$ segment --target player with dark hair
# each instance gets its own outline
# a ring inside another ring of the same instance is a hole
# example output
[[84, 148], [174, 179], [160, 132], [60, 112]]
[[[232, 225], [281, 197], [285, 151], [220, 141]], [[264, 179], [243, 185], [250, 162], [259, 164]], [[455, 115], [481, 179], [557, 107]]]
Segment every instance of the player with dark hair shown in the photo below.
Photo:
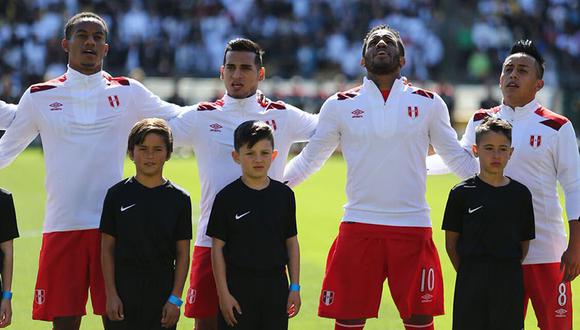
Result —
[[[264, 122], [252, 120], [241, 124], [234, 132], [234, 150], [231, 157], [241, 166], [242, 175], [219, 192], [215, 199], [207, 229], [207, 235], [212, 236], [212, 265], [218, 293], [221, 313], [218, 319], [218, 329], [270, 329], [282, 330], [288, 328], [288, 318], [296, 315], [300, 310], [299, 259], [294, 194], [290, 188], [278, 181], [269, 178], [268, 171], [272, 162], [277, 156], [272, 128]], [[287, 286], [289, 276], [291, 285]]]
[[220, 71], [220, 77], [225, 84], [226, 93], [222, 98], [212, 103], [204, 102], [198, 104], [195, 109], [184, 113], [170, 122], [173, 132], [176, 144], [192, 146], [196, 155], [201, 186], [200, 215], [192, 261], [189, 288], [186, 299], [185, 316], [195, 318], [195, 329], [200, 330], [211, 330], [217, 327], [216, 321], [219, 310], [217, 293], [211, 265], [211, 253], [212, 239], [205, 233], [215, 196], [223, 188], [241, 175], [240, 167], [231, 161], [231, 152], [234, 148], [234, 130], [245, 120], [260, 120], [271, 126], [280, 156], [273, 160], [269, 175], [273, 180], [281, 180], [287, 157], [293, 143], [307, 140], [314, 132], [317, 122], [317, 116], [305, 112], [281, 101], [271, 101], [258, 88], [259, 84], [265, 77], [265, 69], [261, 64], [261, 56], [263, 52], [259, 45], [248, 39], [235, 39], [228, 42], [224, 52], [224, 61]]
[[304, 150], [289, 163], [284, 177], [292, 187], [320, 168], [339, 143], [347, 165], [347, 201], [338, 236], [330, 250], [319, 305], [319, 316], [336, 319], [335, 329], [362, 329], [367, 318], [377, 317], [384, 279], [388, 278], [390, 290], [406, 329], [433, 329], [433, 316], [443, 314], [443, 293], [441, 269], [437, 251], [433, 242], [429, 208], [425, 200], [426, 180], [426, 154], [431, 143], [457, 174], [465, 178], [477, 172], [477, 161], [457, 143], [457, 135], [450, 125], [447, 107], [437, 94], [410, 86], [401, 79], [400, 72], [405, 63], [403, 42], [397, 32], [385, 26], [374, 27], [365, 38], [361, 64], [368, 70], [362, 86], [333, 95], [323, 105], [317, 130]]
[[476, 128], [476, 142], [472, 147], [473, 153], [480, 159], [480, 173], [456, 185], [449, 194], [442, 226], [446, 233], [446, 250], [457, 273], [454, 297], [453, 318], [453, 330], [521, 330], [524, 326], [522, 261], [528, 250], [530, 240], [534, 238], [534, 217], [531, 193], [523, 184], [503, 175], [503, 171], [513, 151], [511, 144], [512, 129], [510, 124], [498, 118], [489, 118]]
[[163, 177], [163, 168], [166, 161], [170, 159], [173, 148], [171, 131], [164, 119], [150, 118], [139, 121], [132, 129], [128, 141], [128, 153], [135, 166], [136, 172], [135, 176], [121, 181], [109, 189], [105, 198], [100, 225], [102, 236], [102, 264], [107, 294], [107, 330], [144, 329], [175, 329], [180, 314], [181, 298], [189, 264], [189, 245], [192, 237], [191, 204], [188, 193]]
[[[499, 107], [478, 110], [469, 121], [461, 143], [468, 150], [475, 140], [475, 130], [485, 117], [498, 117], [511, 123], [514, 129], [513, 138], [514, 151], [510, 161], [505, 170], [505, 174], [527, 186], [532, 193], [534, 210], [536, 239], [531, 242], [529, 252], [523, 262], [525, 302], [531, 301], [541, 330], [568, 330], [572, 328], [572, 304], [570, 282], [580, 274], [580, 159], [573, 124], [565, 117], [548, 110], [536, 100], [536, 95], [543, 87], [544, 60], [532, 41], [520, 40], [515, 43], [503, 64], [499, 82], [503, 97], [502, 103]], [[564, 193], [570, 233], [568, 244], [557, 190], [557, 181], [561, 186]]]
[[33, 306], [33, 319], [53, 321], [55, 330], [79, 329], [82, 315], [86, 313], [85, 309], [89, 287], [94, 313], [105, 316], [105, 291], [100, 260], [100, 233], [98, 229], [103, 200], [108, 188], [122, 179], [127, 134], [135, 122], [143, 118], [152, 117], [170, 118], [178, 115], [180, 109], [159, 99], [140, 83], [132, 79], [112, 76], [102, 70], [103, 61], [109, 49], [107, 39], [108, 29], [104, 20], [94, 13], [79, 13], [68, 21], [61, 44], [64, 51], [68, 56], [68, 69], [65, 74], [53, 80], [31, 86], [21, 98], [15, 119], [0, 141], [0, 168], [9, 165], [39, 133], [42, 138], [46, 170], [47, 199], [39, 266]]

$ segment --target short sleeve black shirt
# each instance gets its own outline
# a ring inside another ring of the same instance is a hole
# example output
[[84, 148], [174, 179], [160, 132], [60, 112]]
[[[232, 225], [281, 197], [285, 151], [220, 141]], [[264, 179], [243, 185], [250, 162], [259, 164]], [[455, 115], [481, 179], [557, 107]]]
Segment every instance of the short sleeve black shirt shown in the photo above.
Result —
[[238, 179], [227, 186], [217, 194], [212, 209], [207, 229], [206, 235], [225, 241], [224, 254], [227, 265], [232, 265], [238, 268], [253, 271], [266, 271], [282, 269], [288, 263], [288, 254], [286, 246], [286, 239], [297, 235], [294, 193], [289, 187], [278, 181], [270, 180], [269, 186], [261, 190], [251, 189]]
[[[19, 237], [17, 226], [16, 217], [12, 194], [4, 189], [0, 188], [0, 243], [8, 241], [13, 239]], [[3, 264], [4, 254], [0, 249], [0, 273], [3, 268]]]
[[192, 239], [191, 204], [189, 194], [181, 188], [168, 181], [164, 184], [153, 188], [145, 187], [132, 177], [120, 182], [109, 189], [105, 198], [100, 226], [100, 231], [115, 237], [115, 264], [147, 269], [157, 268], [164, 269], [173, 268], [176, 257], [176, 241]]
[[443, 229], [460, 233], [457, 245], [457, 251], [460, 256], [487, 256], [501, 258], [522, 259], [521, 242], [535, 238], [534, 216], [531, 192], [524, 185], [510, 178], [510, 182], [506, 186], [495, 187], [483, 182], [479, 177], [475, 176], [460, 183], [451, 190], [446, 207], [443, 222]]

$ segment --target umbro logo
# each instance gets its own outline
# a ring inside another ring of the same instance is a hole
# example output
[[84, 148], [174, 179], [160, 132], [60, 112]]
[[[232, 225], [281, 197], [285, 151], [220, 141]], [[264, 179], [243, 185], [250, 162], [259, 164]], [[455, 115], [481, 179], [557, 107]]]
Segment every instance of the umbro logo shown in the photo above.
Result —
[[240, 215], [236, 214], [235, 217], [236, 220], [238, 220], [249, 214], [252, 211], [247, 211], [249, 212], [246, 212]]
[[125, 207], [121, 206], [120, 211], [123, 212], [131, 208], [137, 204], [135, 203], [133, 204], [132, 204], [128, 206]]
[[469, 208], [468, 211], [469, 214], [471, 214], [480, 209], [484, 207], [483, 205], [480, 206], [473, 209]]
[[221, 130], [223, 127], [223, 126], [217, 123], [212, 123], [214, 124], [209, 125], [211, 133], [212, 132], [221, 132]]
[[421, 296], [421, 302], [424, 303], [431, 302], [434, 296], [430, 294], [426, 293], [428, 294], [424, 294], [426, 295]]
[[362, 118], [365, 111], [364, 111], [360, 109], [355, 109], [355, 110], [351, 112], [352, 116], [352, 118]]
[[51, 107], [50, 110], [51, 111], [61, 111], [62, 109], [63, 104], [59, 103], [60, 102], [55, 102], [49, 105]]
[[556, 317], [561, 318], [566, 317], [567, 311], [566, 309], [561, 308], [555, 311], [556, 315]]

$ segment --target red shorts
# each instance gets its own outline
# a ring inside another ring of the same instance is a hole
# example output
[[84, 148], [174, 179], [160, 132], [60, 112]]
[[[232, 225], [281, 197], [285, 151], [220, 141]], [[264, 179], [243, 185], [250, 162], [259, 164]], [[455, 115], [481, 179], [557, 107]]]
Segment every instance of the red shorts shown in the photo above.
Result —
[[318, 316], [337, 319], [377, 318], [384, 280], [387, 279], [391, 294], [402, 319], [406, 319], [413, 315], [444, 315], [443, 283], [440, 263], [436, 248], [432, 240], [432, 228], [389, 226], [342, 222], [339, 233], [329, 252], [319, 305]]
[[45, 233], [43, 237], [39, 260], [39, 268], [35, 290], [33, 306], [33, 319], [38, 320], [52, 321], [55, 317], [81, 316], [86, 314], [86, 305], [88, 297], [88, 289], [90, 288], [91, 299], [94, 313], [100, 315], [106, 315], [106, 303], [105, 290], [100, 258], [101, 244], [101, 235], [98, 229]]
[[186, 296], [186, 302], [184, 315], [187, 317], [200, 319], [217, 317], [219, 308], [219, 304], [216, 287], [211, 264], [211, 248], [195, 246], [192, 259], [190, 279], [190, 287]]
[[524, 285], [524, 311], [526, 311], [528, 300], [531, 300], [538, 322], [538, 327], [543, 330], [572, 330], [572, 295], [570, 283], [561, 283], [563, 272], [560, 271], [560, 263], [548, 263], [546, 264], [541, 264], [523, 265]]

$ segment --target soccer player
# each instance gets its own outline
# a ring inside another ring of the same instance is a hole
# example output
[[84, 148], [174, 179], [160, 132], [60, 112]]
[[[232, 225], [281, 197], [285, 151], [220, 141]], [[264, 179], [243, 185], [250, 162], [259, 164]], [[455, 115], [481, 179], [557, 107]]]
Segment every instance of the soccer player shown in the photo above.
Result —
[[0, 328], [8, 327], [11, 323], [12, 313], [12, 304], [11, 306], [12, 293], [11, 289], [13, 272], [13, 240], [19, 236], [13, 199], [11, 193], [1, 188], [0, 189], [0, 291], [2, 292], [0, 306]]
[[100, 233], [98, 229], [103, 200], [108, 188], [122, 179], [127, 135], [134, 123], [143, 118], [151, 117], [172, 118], [181, 111], [175, 106], [162, 101], [134, 79], [112, 77], [102, 70], [103, 60], [109, 48], [107, 41], [108, 30], [105, 21], [96, 14], [85, 12], [73, 16], [65, 25], [62, 47], [68, 56], [68, 69], [65, 74], [53, 80], [31, 86], [22, 96], [13, 122], [0, 141], [0, 168], [6, 167], [38, 134], [42, 137], [46, 170], [47, 199], [43, 231], [43, 240], [39, 260], [39, 268], [33, 304], [33, 319], [53, 321], [55, 330], [79, 329], [81, 318], [85, 311], [89, 287], [94, 313], [105, 316], [105, 292], [100, 260]]
[[135, 176], [121, 181], [109, 189], [105, 198], [100, 225], [102, 236], [102, 264], [107, 294], [107, 314], [106, 329], [146, 329], [150, 330], [175, 329], [180, 313], [181, 297], [189, 265], [189, 245], [192, 237], [191, 206], [189, 194], [163, 177], [163, 165], [170, 158], [173, 148], [171, 130], [163, 119], [152, 118], [139, 121], [132, 129], [128, 141], [128, 153], [136, 168]]
[[184, 113], [170, 121], [176, 144], [193, 146], [198, 165], [201, 188], [200, 216], [192, 260], [189, 289], [186, 298], [185, 316], [195, 318], [195, 329], [200, 330], [209, 330], [216, 329], [216, 318], [219, 311], [218, 300], [211, 264], [211, 238], [205, 234], [214, 198], [219, 191], [241, 175], [241, 170], [231, 159], [231, 152], [234, 148], [233, 132], [243, 122], [251, 119], [264, 121], [272, 127], [279, 155], [272, 163], [269, 174], [272, 179], [281, 180], [285, 163], [291, 146], [294, 142], [305, 141], [313, 134], [317, 123], [317, 116], [309, 114], [283, 102], [269, 100], [258, 88], [259, 84], [265, 77], [265, 70], [262, 63], [263, 52], [259, 45], [249, 39], [235, 39], [228, 42], [224, 52], [223, 66], [220, 71], [220, 77], [224, 82], [226, 93], [223, 98], [213, 103], [202, 102], [197, 105], [196, 109]]
[[[248, 121], [241, 124], [235, 131], [233, 160], [241, 166], [242, 176], [228, 185], [217, 194], [212, 209], [207, 229], [207, 235], [213, 238], [211, 254], [214, 275], [218, 292], [221, 312], [218, 321], [218, 330], [237, 329], [270, 329], [282, 330], [288, 328], [288, 318], [296, 315], [300, 310], [299, 261], [299, 248], [297, 236], [294, 193], [289, 187], [278, 181], [268, 178], [268, 171], [277, 154], [271, 127], [261, 121]], [[291, 283], [289, 288], [286, 270], [286, 266]]]
[[340, 142], [347, 165], [347, 201], [338, 236], [330, 250], [319, 305], [319, 316], [336, 319], [335, 329], [362, 329], [367, 318], [377, 317], [383, 283], [387, 277], [392, 295], [406, 329], [433, 329], [433, 315], [443, 314], [443, 289], [439, 259], [432, 237], [429, 209], [425, 199], [426, 173], [425, 160], [430, 142], [459, 176], [468, 178], [477, 172], [477, 161], [457, 143], [455, 131], [450, 126], [447, 108], [441, 98], [434, 93], [410, 86], [402, 81], [400, 71], [405, 62], [403, 43], [398, 32], [384, 25], [372, 28], [364, 39], [361, 63], [368, 71], [363, 85], [348, 91], [335, 94], [324, 103], [316, 132], [304, 150], [288, 164], [284, 178], [292, 187], [320, 168]]
[[489, 118], [476, 129], [476, 143], [472, 147], [473, 153], [480, 159], [480, 173], [456, 185], [449, 194], [442, 227], [446, 232], [446, 246], [447, 252], [457, 273], [454, 298], [453, 319], [453, 330], [520, 330], [524, 328], [522, 259], [526, 255], [530, 240], [534, 238], [534, 217], [531, 193], [523, 184], [503, 175], [503, 171], [513, 151], [511, 144], [512, 125], [498, 118]]
[[17, 105], [6, 103], [4, 101], [0, 100], [0, 130], [4, 130], [8, 128], [12, 122], [16, 113]]
[[[580, 159], [574, 128], [568, 119], [547, 109], [536, 100], [536, 93], [543, 88], [544, 59], [530, 40], [520, 40], [514, 44], [503, 64], [499, 82], [503, 97], [501, 106], [477, 111], [469, 121], [461, 143], [467, 149], [472, 145], [475, 138], [475, 128], [487, 117], [491, 116], [501, 118], [511, 123], [513, 127], [513, 141], [514, 151], [511, 159], [505, 170], [505, 174], [527, 186], [532, 194], [536, 229], [536, 237], [530, 244], [529, 252], [523, 262], [525, 293], [525, 306], [531, 300], [541, 330], [568, 330], [572, 328], [572, 305], [570, 283], [580, 272]], [[566, 244], [566, 235], [557, 190], [557, 181], [564, 191], [570, 234], [568, 244]]]

